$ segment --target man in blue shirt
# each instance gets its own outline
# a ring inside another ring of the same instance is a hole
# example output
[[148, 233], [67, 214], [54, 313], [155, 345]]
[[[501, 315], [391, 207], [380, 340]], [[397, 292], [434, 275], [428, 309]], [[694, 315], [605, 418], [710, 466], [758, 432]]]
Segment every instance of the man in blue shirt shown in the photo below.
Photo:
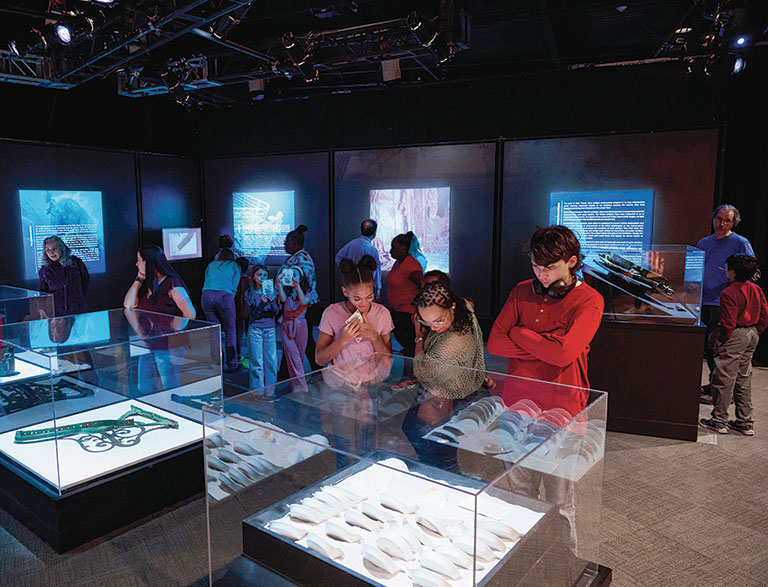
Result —
[[379, 255], [377, 250], [371, 242], [375, 236], [377, 228], [377, 221], [370, 219], [366, 219], [361, 224], [361, 236], [354, 239], [342, 247], [334, 257], [337, 267], [342, 259], [348, 259], [357, 264], [363, 256], [370, 255], [376, 262], [376, 269], [374, 273], [374, 295], [378, 299], [381, 289], [381, 265]]
[[[701, 320], [707, 326], [706, 335], [705, 355], [710, 371], [710, 382], [715, 368], [714, 350], [717, 339], [717, 326], [720, 319], [720, 293], [729, 284], [725, 268], [728, 257], [735, 254], [755, 255], [750, 241], [732, 231], [741, 221], [739, 212], [733, 205], [724, 204], [717, 207], [712, 214], [714, 233], [700, 240], [696, 247], [705, 251], [705, 260], [704, 264]], [[702, 393], [709, 394], [709, 384], [702, 389]]]

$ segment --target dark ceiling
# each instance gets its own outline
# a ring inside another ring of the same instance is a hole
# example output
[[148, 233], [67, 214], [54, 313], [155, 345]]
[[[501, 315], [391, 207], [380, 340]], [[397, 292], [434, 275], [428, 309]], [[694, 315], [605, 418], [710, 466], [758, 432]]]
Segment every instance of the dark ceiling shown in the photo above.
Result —
[[[679, 61], [679, 67], [696, 75], [730, 75], [737, 57], [746, 58], [768, 47], [768, 0], [734, 1], [694, 0], [641, 0], [623, 3], [601, 0], [458, 0], [408, 2], [397, 0], [308, 0], [274, 2], [233, 0], [117, 0], [110, 6], [77, 0], [21, 0], [0, 3], [0, 81], [61, 88], [82, 86], [101, 78], [113, 79], [116, 93], [138, 97], [163, 93], [187, 106], [224, 106], [263, 97], [270, 100], [299, 99], [321, 94], [376, 90], [392, 84], [408, 85], [449, 83], [591, 67], [653, 67], [656, 63]], [[52, 30], [55, 23], [71, 24], [73, 37], [69, 47], [53, 40]], [[399, 77], [384, 84], [381, 69], [399, 68]], [[25, 37], [32, 28], [46, 35], [44, 43], [38, 34]], [[15, 40], [19, 56], [8, 47]]]

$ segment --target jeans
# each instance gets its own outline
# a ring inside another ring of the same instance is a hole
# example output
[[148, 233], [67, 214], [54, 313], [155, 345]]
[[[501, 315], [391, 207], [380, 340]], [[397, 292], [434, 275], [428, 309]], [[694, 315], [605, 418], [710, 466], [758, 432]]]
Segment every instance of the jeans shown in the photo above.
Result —
[[248, 344], [250, 371], [250, 390], [256, 390], [274, 385], [277, 380], [277, 359], [276, 336], [275, 327], [260, 327], [251, 325], [248, 330]]
[[[152, 350], [151, 353], [140, 355], [138, 359], [138, 395], [133, 397], [138, 397], [157, 392], [176, 388], [181, 385], [180, 376], [186, 352], [186, 348], [182, 346], [177, 348]], [[159, 383], [156, 377], [159, 376]]]
[[202, 290], [202, 307], [207, 320], [214, 323], [219, 323], [224, 337], [224, 345], [225, 355], [224, 369], [232, 371], [238, 367], [238, 360], [235, 319], [236, 315], [235, 300], [233, 295], [227, 292], [218, 290]]

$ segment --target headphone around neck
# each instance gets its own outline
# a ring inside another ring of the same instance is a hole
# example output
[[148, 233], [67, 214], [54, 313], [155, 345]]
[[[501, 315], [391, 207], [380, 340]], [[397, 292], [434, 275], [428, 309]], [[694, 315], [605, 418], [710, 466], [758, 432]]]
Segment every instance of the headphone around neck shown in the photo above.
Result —
[[557, 299], [562, 299], [574, 288], [578, 281], [574, 278], [570, 284], [566, 284], [564, 280], [558, 280], [554, 282], [546, 288], [538, 279], [534, 278], [533, 283], [533, 288], [536, 294], [551, 297]]

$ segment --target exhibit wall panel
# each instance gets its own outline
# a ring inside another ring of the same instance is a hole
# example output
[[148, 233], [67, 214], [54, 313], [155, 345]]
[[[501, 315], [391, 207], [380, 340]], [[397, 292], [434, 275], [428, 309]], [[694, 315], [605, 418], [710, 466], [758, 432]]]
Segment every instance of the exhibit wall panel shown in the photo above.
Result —
[[[22, 230], [22, 214], [19, 191], [37, 192], [47, 208], [37, 206], [36, 216], [53, 218], [60, 224], [71, 222], [78, 224], [80, 219], [87, 218], [95, 225], [101, 223], [99, 232], [103, 231], [103, 242], [99, 244], [99, 255], [103, 260], [105, 272], [92, 272], [87, 300], [89, 310], [119, 307], [135, 273], [135, 252], [138, 247], [138, 220], [134, 155], [129, 153], [45, 145], [37, 145], [2, 142], [0, 146], [0, 161], [3, 171], [0, 175], [0, 193], [2, 193], [3, 213], [0, 217], [0, 230], [4, 236], [5, 254], [0, 257], [0, 273], [3, 283], [34, 289], [39, 286], [36, 278], [25, 277], [24, 262], [25, 239], [30, 240], [31, 229]], [[88, 208], [86, 200], [66, 196], [78, 193], [100, 200], [100, 214], [96, 213], [97, 208]], [[51, 200], [50, 194], [55, 194], [61, 200]], [[48, 229], [42, 224], [39, 235]], [[84, 231], [76, 227], [74, 234]], [[79, 220], [67, 221], [70, 216]], [[40, 261], [36, 259], [35, 266], [39, 266]]]
[[651, 190], [655, 193], [652, 244], [696, 244], [698, 240], [712, 232], [711, 214], [715, 200], [719, 134], [717, 128], [685, 131], [512, 141], [504, 143], [500, 300], [502, 304], [512, 287], [519, 281], [533, 276], [524, 248], [536, 227], [548, 225], [550, 193], [557, 192], [607, 191], [620, 190]]
[[[234, 193], [257, 195], [261, 193], [293, 194], [293, 228], [300, 224], [306, 225], [309, 231], [305, 233], [305, 249], [312, 257], [316, 266], [318, 290], [322, 304], [330, 302], [330, 268], [333, 262], [329, 254], [330, 223], [329, 176], [329, 152], [246, 157], [220, 159], [208, 159], [203, 161], [204, 185], [203, 195], [206, 231], [204, 237], [208, 254], [207, 263], [217, 250], [217, 241], [220, 234], [235, 234], [233, 211]], [[273, 259], [270, 265], [270, 276], [274, 277], [280, 262]]]
[[419, 239], [428, 262], [427, 269], [440, 269], [449, 273], [453, 287], [459, 294], [474, 299], [479, 316], [489, 316], [491, 312], [491, 292], [495, 143], [464, 144], [347, 151], [335, 152], [335, 231], [334, 250], [338, 251], [347, 242], [360, 235], [360, 222], [373, 214], [379, 225], [377, 237], [384, 267], [390, 260], [388, 254], [391, 237], [410, 228]]
[[[139, 163], [141, 186], [142, 243], [163, 246], [162, 228], [190, 228], [203, 226], [203, 215], [200, 188], [199, 166], [197, 158], [147, 154], [140, 154]], [[204, 279], [205, 259], [199, 258], [172, 262], [172, 266], [177, 270], [187, 286], [193, 302], [198, 309], [198, 317], [204, 317], [200, 311], [200, 298]]]

